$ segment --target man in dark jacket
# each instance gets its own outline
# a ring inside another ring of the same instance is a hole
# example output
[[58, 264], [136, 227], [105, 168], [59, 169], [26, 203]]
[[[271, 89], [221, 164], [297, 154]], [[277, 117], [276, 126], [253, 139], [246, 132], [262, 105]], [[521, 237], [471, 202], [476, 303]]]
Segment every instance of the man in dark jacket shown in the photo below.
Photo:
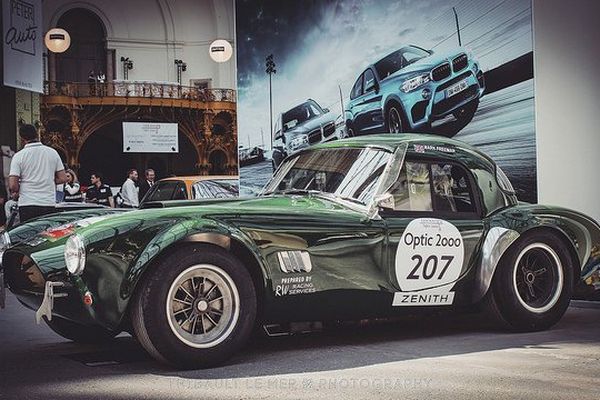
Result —
[[140, 180], [139, 183], [139, 202], [141, 203], [142, 200], [145, 195], [154, 184], [155, 182], [155, 171], [152, 169], [146, 169], [145, 174], [145, 178]]

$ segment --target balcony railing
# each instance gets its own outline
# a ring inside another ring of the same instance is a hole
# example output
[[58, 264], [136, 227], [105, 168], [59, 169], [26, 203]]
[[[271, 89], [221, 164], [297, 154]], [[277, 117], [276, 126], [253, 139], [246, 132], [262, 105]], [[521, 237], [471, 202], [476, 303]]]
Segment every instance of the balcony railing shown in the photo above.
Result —
[[171, 83], [127, 81], [114, 81], [101, 83], [69, 82], [46, 81], [44, 85], [44, 94], [52, 96], [85, 97], [137, 97], [150, 98], [177, 99], [207, 102], [236, 102], [236, 97], [235, 90], [229, 89], [200, 89], [195, 87], [183, 86]]

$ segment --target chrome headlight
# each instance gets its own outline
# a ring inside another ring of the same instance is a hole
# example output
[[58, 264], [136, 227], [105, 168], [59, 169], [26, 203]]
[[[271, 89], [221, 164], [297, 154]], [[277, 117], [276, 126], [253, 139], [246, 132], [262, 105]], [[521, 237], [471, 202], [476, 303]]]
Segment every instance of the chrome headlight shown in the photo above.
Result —
[[416, 76], [407, 80], [402, 83], [401, 90], [406, 93], [407, 93], [414, 90], [427, 83], [430, 81], [429, 75], [428, 74], [424, 74], [422, 75]]
[[82, 238], [76, 234], [71, 236], [70, 236], [66, 243], [64, 253], [64, 257], [67, 269], [71, 274], [76, 275], [81, 275], [85, 267], [86, 255], [85, 245]]
[[306, 145], [308, 145], [308, 136], [306, 135], [300, 135], [290, 140], [289, 144], [290, 150], [294, 151]]

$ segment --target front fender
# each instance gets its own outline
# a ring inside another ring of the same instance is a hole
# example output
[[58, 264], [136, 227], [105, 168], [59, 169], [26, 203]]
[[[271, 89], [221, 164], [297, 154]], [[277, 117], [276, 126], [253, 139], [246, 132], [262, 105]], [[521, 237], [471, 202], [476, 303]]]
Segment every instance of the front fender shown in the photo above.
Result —
[[247, 248], [254, 256], [261, 269], [265, 284], [270, 279], [268, 269], [253, 241], [239, 229], [216, 220], [202, 219], [204, 220], [188, 220], [178, 223], [152, 239], [146, 246], [137, 259], [126, 272], [120, 291], [120, 297], [125, 298], [131, 297], [141, 277], [158, 257], [165, 254], [169, 249], [176, 245], [191, 242], [212, 244], [229, 250], [231, 246], [231, 241], [234, 240]]

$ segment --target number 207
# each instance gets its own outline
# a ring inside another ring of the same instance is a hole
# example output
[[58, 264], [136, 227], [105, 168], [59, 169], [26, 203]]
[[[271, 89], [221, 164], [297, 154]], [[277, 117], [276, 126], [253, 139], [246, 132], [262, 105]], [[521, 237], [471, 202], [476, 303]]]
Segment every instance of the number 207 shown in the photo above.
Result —
[[[407, 277], [407, 279], [420, 279], [419, 273], [419, 269], [423, 266], [422, 271], [422, 277], [427, 280], [432, 279], [435, 275], [437, 271], [438, 267], [438, 257], [434, 255], [429, 256], [423, 263], [423, 257], [420, 255], [415, 255], [410, 259], [417, 262], [412, 270]], [[441, 256], [439, 260], [445, 263], [437, 277], [438, 280], [443, 278], [443, 277], [454, 258], [454, 256]]]

